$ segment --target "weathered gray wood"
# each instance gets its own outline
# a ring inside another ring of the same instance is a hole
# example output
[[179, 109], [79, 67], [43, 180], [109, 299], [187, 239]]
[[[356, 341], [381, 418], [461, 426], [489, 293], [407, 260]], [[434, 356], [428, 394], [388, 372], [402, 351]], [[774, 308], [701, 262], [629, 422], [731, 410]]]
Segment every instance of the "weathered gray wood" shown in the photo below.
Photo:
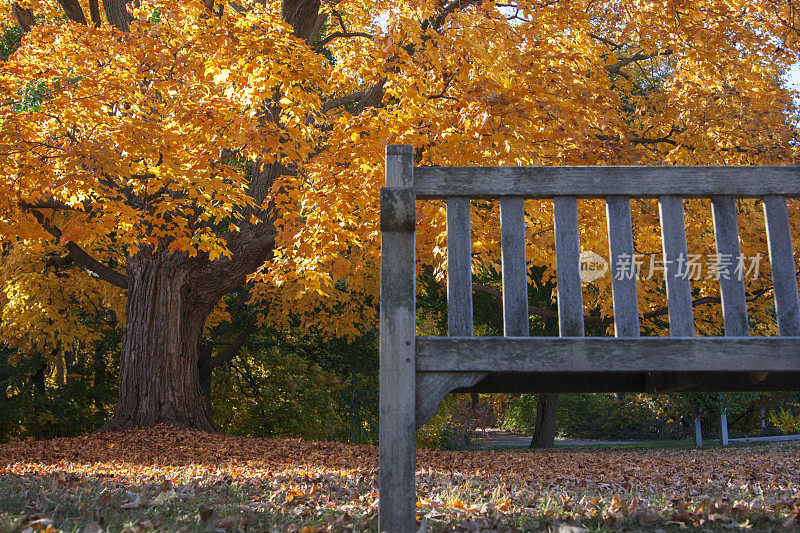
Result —
[[729, 445], [728, 429], [727, 414], [726, 409], [722, 409], [720, 416], [720, 442], [723, 447]]
[[694, 335], [694, 324], [690, 281], [688, 276], [678, 270], [679, 261], [687, 261], [688, 257], [685, 229], [683, 203], [682, 197], [676, 196], [661, 196], [659, 199], [660, 217], [665, 268], [665, 277], [670, 328], [670, 336], [675, 337], [685, 337]]
[[471, 336], [473, 332], [473, 314], [471, 260], [470, 209], [470, 202], [468, 198], [448, 198], [446, 205], [447, 257], [448, 329], [449, 336]]
[[610, 258], [609, 269], [612, 280], [612, 289], [615, 335], [619, 337], [639, 337], [640, 331], [637, 291], [637, 273], [635, 267], [631, 217], [629, 196], [608, 196], [606, 200]]
[[556, 260], [557, 292], [557, 298], [559, 318], [559, 335], [564, 336], [584, 336], [583, 300], [582, 287], [580, 276], [580, 250], [577, 207], [577, 200], [573, 197], [556, 197], [553, 201]]
[[763, 199], [771, 269], [773, 281], [775, 304], [778, 322], [779, 334], [785, 336], [800, 336], [800, 304], [798, 300], [798, 292], [795, 261], [791, 236], [791, 227], [785, 198], [778, 196], [765, 196]]
[[694, 442], [696, 447], [702, 447], [702, 432], [701, 413], [698, 406], [695, 404], [691, 404], [691, 413], [693, 421], [694, 431]]
[[[457, 389], [460, 393], [528, 393], [532, 392], [553, 393], [576, 392], [587, 393], [610, 392], [634, 392], [654, 394], [674, 391], [687, 392], [733, 392], [756, 391], [796, 391], [800, 378], [800, 372], [771, 372], [763, 381], [753, 382], [746, 372], [718, 372], [670, 373], [664, 372], [656, 374], [651, 372], [595, 372], [589, 373], [567, 372], [528, 372], [524, 373], [490, 373], [476, 385]], [[670, 381], [679, 384], [679, 389], [671, 386]]]
[[800, 168], [793, 166], [729, 167], [725, 166], [655, 167], [603, 167], [417, 167], [415, 177], [415, 187], [418, 198], [444, 198], [448, 196], [465, 196], [473, 198], [494, 198], [509, 195], [531, 198], [547, 198], [555, 196], [600, 197], [612, 195], [625, 195], [639, 197], [656, 197], [664, 195], [680, 195], [684, 197], [707, 197], [717, 194], [730, 194], [742, 197], [760, 197], [766, 194], [800, 196]]
[[[471, 267], [470, 204], [468, 198], [455, 197], [447, 200], [446, 208], [447, 226], [447, 252], [448, 262], [447, 279], [448, 301], [448, 331], [450, 336], [473, 336], [472, 276]], [[486, 374], [456, 373], [443, 372], [439, 373], [418, 372], [416, 379], [416, 427], [420, 427], [434, 416], [444, 396], [456, 388], [472, 386], [483, 378]]]
[[435, 415], [443, 398], [454, 389], [473, 386], [487, 375], [483, 373], [436, 372], [417, 372], [416, 381], [416, 428], [420, 427]]
[[662, 372], [678, 370], [685, 372], [715, 371], [758, 372], [800, 371], [800, 337], [687, 337], [683, 338], [665, 337], [618, 338], [610, 337], [534, 337], [530, 338], [518, 337], [417, 337], [417, 371], [505, 372], [522, 372], [534, 370], [538, 372]]
[[[679, 196], [668, 195], [659, 197], [660, 221], [661, 226], [665, 281], [668, 303], [668, 312], [670, 327], [670, 336], [675, 337], [688, 337], [695, 335], [690, 281], [686, 267], [682, 271], [679, 267], [681, 260], [686, 265], [688, 258], [684, 217], [683, 199]], [[698, 416], [695, 420], [695, 444], [700, 447], [702, 443], [700, 420]], [[684, 370], [681, 366], [669, 368], [673, 370], [679, 369]], [[691, 408], [698, 409], [694, 403]]]
[[509, 336], [527, 336], [529, 332], [529, 323], [527, 289], [527, 271], [524, 208], [524, 200], [520, 197], [505, 197], [500, 200], [501, 225], [503, 318], [504, 322], [504, 335]]
[[[720, 274], [720, 290], [725, 332], [726, 336], [744, 337], [749, 335], [749, 324], [743, 270], [735, 268], [741, 257], [735, 198], [729, 195], [712, 197], [712, 212], [715, 234], [717, 257]], [[721, 267], [727, 264], [726, 268]]]
[[[379, 425], [379, 488], [380, 492], [379, 515], [379, 528], [381, 532], [402, 533], [415, 530], [415, 417], [415, 340], [416, 336], [415, 297], [415, 231], [383, 231], [381, 238], [380, 362]], [[408, 188], [413, 186], [413, 148], [409, 146], [386, 146], [386, 187]], [[405, 206], [398, 212], [406, 212], [414, 206]]]
[[416, 223], [416, 210], [414, 189], [410, 187], [406, 188], [390, 187], [382, 187], [380, 191], [380, 222], [382, 231], [414, 231]]

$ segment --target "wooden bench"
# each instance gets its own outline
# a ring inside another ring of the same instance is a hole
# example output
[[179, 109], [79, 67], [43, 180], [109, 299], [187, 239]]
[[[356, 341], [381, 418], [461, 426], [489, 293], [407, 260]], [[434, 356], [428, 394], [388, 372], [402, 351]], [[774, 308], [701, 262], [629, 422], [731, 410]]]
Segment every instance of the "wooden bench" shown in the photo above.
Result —
[[[381, 189], [380, 406], [380, 531], [395, 533], [415, 532], [415, 431], [433, 415], [444, 395], [456, 389], [486, 392], [609, 392], [670, 390], [670, 382], [682, 381], [681, 390], [712, 391], [755, 390], [797, 390], [800, 386], [800, 308], [786, 196], [800, 196], [800, 168], [787, 166], [751, 167], [414, 167], [413, 146], [386, 146], [386, 187]], [[690, 280], [668, 265], [680, 256], [687, 257], [683, 198], [711, 198], [717, 253], [740, 256], [735, 197], [763, 198], [779, 337], [748, 337], [749, 328], [744, 281], [738, 275], [720, 279], [725, 337], [695, 337]], [[577, 198], [602, 198], [606, 200], [611, 272], [622, 259], [634, 256], [629, 198], [659, 198], [670, 336], [639, 338], [639, 316], [635, 279], [612, 279], [615, 338], [584, 337]], [[448, 337], [417, 337], [415, 327], [415, 226], [416, 200], [446, 199]], [[470, 219], [470, 202], [474, 198], [500, 199], [504, 337], [473, 337]], [[559, 337], [529, 338], [524, 202], [526, 198], [553, 198]]]

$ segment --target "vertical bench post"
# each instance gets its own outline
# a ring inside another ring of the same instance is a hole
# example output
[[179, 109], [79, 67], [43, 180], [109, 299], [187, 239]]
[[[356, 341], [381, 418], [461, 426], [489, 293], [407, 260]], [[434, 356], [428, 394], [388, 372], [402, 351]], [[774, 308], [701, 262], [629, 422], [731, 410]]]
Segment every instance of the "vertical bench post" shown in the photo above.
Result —
[[637, 272], [634, 252], [631, 217], [630, 200], [628, 196], [610, 196], [606, 198], [608, 236], [609, 234], [610, 272], [612, 279], [612, 289], [615, 337], [640, 337], [640, 331], [637, 290]]
[[584, 323], [582, 283], [580, 277], [580, 248], [577, 203], [577, 197], [557, 197], [553, 199], [555, 243], [556, 256], [557, 298], [559, 325], [559, 335], [563, 337], [584, 337]]
[[[668, 312], [670, 328], [670, 337], [689, 337], [694, 336], [695, 332], [690, 281], [686, 271], [680, 273], [678, 266], [680, 262], [688, 260], [688, 253], [685, 229], [684, 210], [682, 196], [667, 195], [659, 197], [659, 204], [666, 288], [668, 304]], [[700, 413], [698, 406], [692, 405], [692, 414], [694, 425], [694, 442], [697, 447], [702, 446], [702, 439]]]
[[470, 199], [462, 197], [451, 197], [446, 200], [447, 272], [448, 336], [472, 336], [474, 327], [473, 314], [471, 254]]
[[390, 533], [405, 533], [415, 530], [415, 337], [415, 199], [413, 187], [413, 146], [386, 146], [386, 187], [381, 192], [381, 253], [379, 423], [379, 531]]
[[786, 200], [783, 196], [768, 195], [763, 198], [771, 269], [773, 281], [775, 306], [778, 322], [779, 336], [800, 336], [800, 306], [798, 302], [798, 292], [795, 261], [791, 236], [791, 228]]
[[[725, 335], [735, 337], [744, 337], [749, 336], [749, 322], [748, 317], [743, 265], [739, 265], [733, 272], [720, 272], [720, 289]], [[715, 239], [719, 265], [731, 264], [735, 265], [742, 259], [739, 241], [738, 225], [735, 198], [729, 195], [712, 196], [712, 214], [715, 231]], [[725, 447], [729, 444], [726, 406], [722, 395], [722, 404], [720, 414], [720, 443]]]
[[524, 200], [520, 197], [503, 197], [500, 201], [501, 225], [501, 244], [503, 313], [504, 335], [514, 337], [529, 337], [529, 326], [527, 276], [526, 248]]

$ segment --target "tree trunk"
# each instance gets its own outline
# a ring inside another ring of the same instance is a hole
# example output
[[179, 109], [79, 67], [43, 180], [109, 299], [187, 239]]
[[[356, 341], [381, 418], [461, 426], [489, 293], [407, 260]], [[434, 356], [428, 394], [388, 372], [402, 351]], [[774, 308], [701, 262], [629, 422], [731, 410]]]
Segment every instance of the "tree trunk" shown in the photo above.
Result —
[[552, 393], [538, 393], [536, 420], [534, 432], [530, 446], [530, 448], [553, 448], [556, 431], [556, 414], [558, 394]]
[[[93, 378], [93, 385], [96, 392], [105, 387], [106, 369], [104, 358], [104, 346], [103, 342], [96, 342], [92, 360]], [[104, 405], [99, 397], [96, 394], [93, 399], [93, 404], [101, 419], [105, 419], [107, 415]]]
[[41, 397], [46, 397], [46, 378], [45, 374], [48, 365], [43, 356], [39, 356], [38, 358], [36, 369], [32, 377], [32, 380], [35, 394]]
[[205, 322], [216, 300], [202, 292], [192, 275], [202, 262], [190, 259], [186, 254], [177, 254], [164, 251], [154, 253], [144, 250], [129, 258], [127, 263], [128, 283], [126, 312], [127, 322], [121, 358], [119, 398], [114, 417], [102, 429], [109, 430], [150, 426], [161, 423], [183, 427], [213, 431], [209, 409], [202, 393], [199, 377], [198, 362], [200, 341]]
[[211, 388], [214, 367], [212, 363], [213, 346], [200, 346], [199, 351], [199, 356], [198, 367], [200, 388], [209, 416], [212, 411]]

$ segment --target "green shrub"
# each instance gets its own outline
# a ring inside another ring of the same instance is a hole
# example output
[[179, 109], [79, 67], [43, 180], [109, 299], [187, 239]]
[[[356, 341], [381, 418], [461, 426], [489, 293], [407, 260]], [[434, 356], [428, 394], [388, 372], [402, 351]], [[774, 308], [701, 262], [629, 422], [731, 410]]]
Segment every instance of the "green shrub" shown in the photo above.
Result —
[[213, 418], [220, 431], [251, 437], [299, 437], [309, 439], [331, 439], [345, 434], [347, 430], [343, 412], [335, 398], [344, 385], [336, 374], [324, 370], [319, 366], [298, 355], [270, 353], [260, 354], [247, 364], [247, 371], [232, 369], [215, 372], [213, 388]]
[[769, 417], [769, 421], [777, 430], [781, 435], [800, 434], [800, 415], [795, 414], [782, 408], [781, 408], [776, 412], [772, 412]]

